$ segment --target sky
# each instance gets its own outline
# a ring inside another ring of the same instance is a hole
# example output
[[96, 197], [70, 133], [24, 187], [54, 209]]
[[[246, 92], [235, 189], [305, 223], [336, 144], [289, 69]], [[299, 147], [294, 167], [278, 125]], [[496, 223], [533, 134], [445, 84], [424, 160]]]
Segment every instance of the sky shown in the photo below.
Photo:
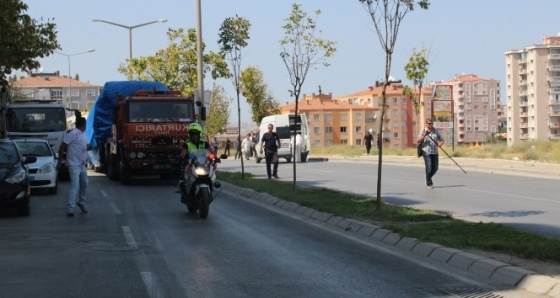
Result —
[[[285, 36], [282, 27], [291, 11], [293, 3], [301, 4], [303, 10], [311, 14], [317, 10], [321, 10], [316, 26], [322, 31], [321, 37], [336, 42], [337, 54], [327, 60], [329, 67], [320, 66], [310, 70], [301, 90], [302, 94], [319, 93], [319, 86], [324, 94], [332, 93], [334, 98], [366, 89], [382, 79], [385, 73], [385, 53], [381, 47], [370, 16], [358, 0], [300, 0], [296, 2], [280, 0], [202, 0], [202, 38], [207, 51], [219, 52], [218, 31], [225, 18], [239, 16], [251, 22], [249, 45], [243, 49], [241, 67], [256, 66], [263, 72], [264, 81], [280, 105], [296, 100], [287, 92], [292, 88], [286, 67], [280, 57], [280, 41]], [[533, 2], [518, 0], [431, 0], [429, 10], [416, 9], [408, 14], [401, 23], [392, 60], [391, 76], [405, 84], [413, 84], [406, 78], [404, 68], [414, 50], [429, 48], [429, 63], [428, 82], [452, 79], [455, 75], [470, 74], [501, 81], [501, 101], [505, 104], [505, 59], [504, 52], [542, 43], [544, 37], [560, 35], [560, 0], [538, 0]], [[197, 0], [23, 0], [29, 7], [27, 13], [36, 20], [50, 20], [57, 24], [58, 40], [64, 54], [71, 55], [92, 49], [96, 51], [70, 57], [71, 75], [79, 74], [80, 80], [102, 86], [105, 82], [127, 80], [116, 69], [129, 58], [129, 34], [128, 29], [91, 20], [100, 19], [128, 26], [133, 26], [164, 18], [169, 21], [132, 29], [132, 57], [149, 56], [168, 46], [167, 28], [197, 28]], [[68, 57], [59, 53], [40, 59], [43, 72], [61, 71], [61, 75], [68, 75]], [[233, 100], [230, 106], [230, 123], [237, 123], [237, 100], [231, 80], [213, 81], [208, 74], [204, 82], [205, 89], [210, 89], [214, 83], [224, 87], [228, 96]], [[241, 122], [251, 122], [250, 110], [244, 98], [240, 98]]]

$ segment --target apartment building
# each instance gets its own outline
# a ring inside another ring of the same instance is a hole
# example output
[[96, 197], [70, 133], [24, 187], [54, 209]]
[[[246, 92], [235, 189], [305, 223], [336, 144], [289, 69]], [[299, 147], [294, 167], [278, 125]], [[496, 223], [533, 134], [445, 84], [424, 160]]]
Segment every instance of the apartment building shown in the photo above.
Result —
[[[379, 108], [374, 108], [369, 106], [335, 100], [332, 98], [332, 94], [320, 94], [303, 95], [303, 97], [298, 103], [298, 113], [305, 113], [309, 121], [310, 137], [310, 142], [312, 147], [322, 147], [341, 144], [362, 146], [365, 132], [370, 130], [374, 131], [378, 128], [376, 124], [379, 118]], [[295, 113], [295, 103], [286, 103], [286, 105], [280, 107], [283, 114], [291, 113]]]
[[[370, 121], [374, 136], [379, 129], [379, 121], [383, 122], [381, 133], [386, 146], [389, 146], [396, 149], [404, 149], [413, 147], [418, 133], [423, 128], [417, 124], [425, 121], [418, 119], [427, 119], [422, 112], [416, 113], [414, 109], [412, 101], [407, 96], [403, 94], [404, 89], [404, 85], [399, 82], [391, 83], [386, 90], [386, 106], [385, 113], [382, 120], [380, 118], [383, 102], [382, 97], [382, 83], [376, 81], [375, 86], [371, 86], [364, 90], [336, 98], [337, 101], [374, 108], [375, 113]], [[426, 97], [431, 96], [431, 92], [424, 92]]]
[[448, 85], [452, 86], [452, 95], [454, 111], [454, 128], [452, 140], [446, 140], [447, 144], [453, 142], [460, 145], [481, 144], [493, 139], [496, 134], [500, 131], [500, 117], [501, 113], [500, 94], [500, 81], [492, 79], [483, 78], [473, 74], [456, 75], [451, 79], [437, 84], [440, 85]]
[[95, 101], [103, 87], [95, 85], [64, 76], [60, 76], [60, 71], [52, 73], [34, 73], [30, 76], [21, 78], [10, 83], [12, 90], [12, 96], [20, 98], [38, 99], [61, 100], [64, 102], [67, 108], [78, 109], [88, 109]]
[[549, 36], [544, 38], [543, 44], [529, 46], [523, 49], [505, 51], [506, 73], [506, 100], [507, 140], [508, 146], [527, 140], [560, 140], [560, 36]]

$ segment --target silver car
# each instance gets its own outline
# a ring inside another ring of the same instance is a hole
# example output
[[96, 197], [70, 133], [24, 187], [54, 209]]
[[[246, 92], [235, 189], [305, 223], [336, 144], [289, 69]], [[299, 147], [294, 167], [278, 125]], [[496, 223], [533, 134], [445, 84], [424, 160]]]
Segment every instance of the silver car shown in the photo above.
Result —
[[14, 139], [15, 142], [19, 150], [23, 156], [34, 156], [38, 160], [34, 163], [28, 164], [30, 185], [32, 189], [47, 189], [50, 194], [56, 194], [58, 187], [58, 174], [56, 165], [57, 165], [58, 154], [54, 152], [48, 141], [43, 139], [30, 139]]

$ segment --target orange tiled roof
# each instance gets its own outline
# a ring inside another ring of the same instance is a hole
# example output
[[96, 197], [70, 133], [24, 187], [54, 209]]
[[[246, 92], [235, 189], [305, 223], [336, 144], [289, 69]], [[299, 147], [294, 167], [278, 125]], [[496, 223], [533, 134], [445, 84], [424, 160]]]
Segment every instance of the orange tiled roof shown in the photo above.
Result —
[[[339, 111], [350, 110], [361, 110], [374, 111], [379, 109], [362, 105], [354, 104], [350, 104], [346, 102], [327, 99], [321, 99], [323, 100], [316, 99], [303, 100], [299, 101], [298, 106], [298, 112], [314, 111], [319, 110]], [[295, 102], [281, 106], [281, 111], [286, 112], [295, 111]]]
[[[69, 85], [69, 81], [68, 77], [52, 76], [38, 76], [34, 77], [27, 77], [13, 82], [12, 85], [14, 87], [66, 87]], [[79, 87], [96, 86], [89, 83], [84, 82], [73, 79], [71, 79], [71, 85], [74, 87]]]

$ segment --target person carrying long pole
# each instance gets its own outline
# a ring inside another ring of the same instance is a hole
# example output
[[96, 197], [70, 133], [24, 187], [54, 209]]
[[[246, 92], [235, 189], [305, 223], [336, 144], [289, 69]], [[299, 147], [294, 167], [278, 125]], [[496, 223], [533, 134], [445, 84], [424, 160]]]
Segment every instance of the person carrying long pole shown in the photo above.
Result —
[[[439, 160], [438, 147], [452, 159], [456, 163], [445, 151], [441, 146], [444, 144], [444, 140], [442, 136], [437, 129], [433, 127], [433, 119], [429, 118], [426, 121], [426, 127], [422, 131], [421, 136], [417, 139], [417, 143], [420, 144], [422, 151], [422, 156], [424, 160], [425, 164], [425, 182], [427, 187], [431, 189], [434, 188], [432, 179], [438, 170], [439, 166]], [[463, 172], [467, 173], [466, 172], [459, 166]]]

